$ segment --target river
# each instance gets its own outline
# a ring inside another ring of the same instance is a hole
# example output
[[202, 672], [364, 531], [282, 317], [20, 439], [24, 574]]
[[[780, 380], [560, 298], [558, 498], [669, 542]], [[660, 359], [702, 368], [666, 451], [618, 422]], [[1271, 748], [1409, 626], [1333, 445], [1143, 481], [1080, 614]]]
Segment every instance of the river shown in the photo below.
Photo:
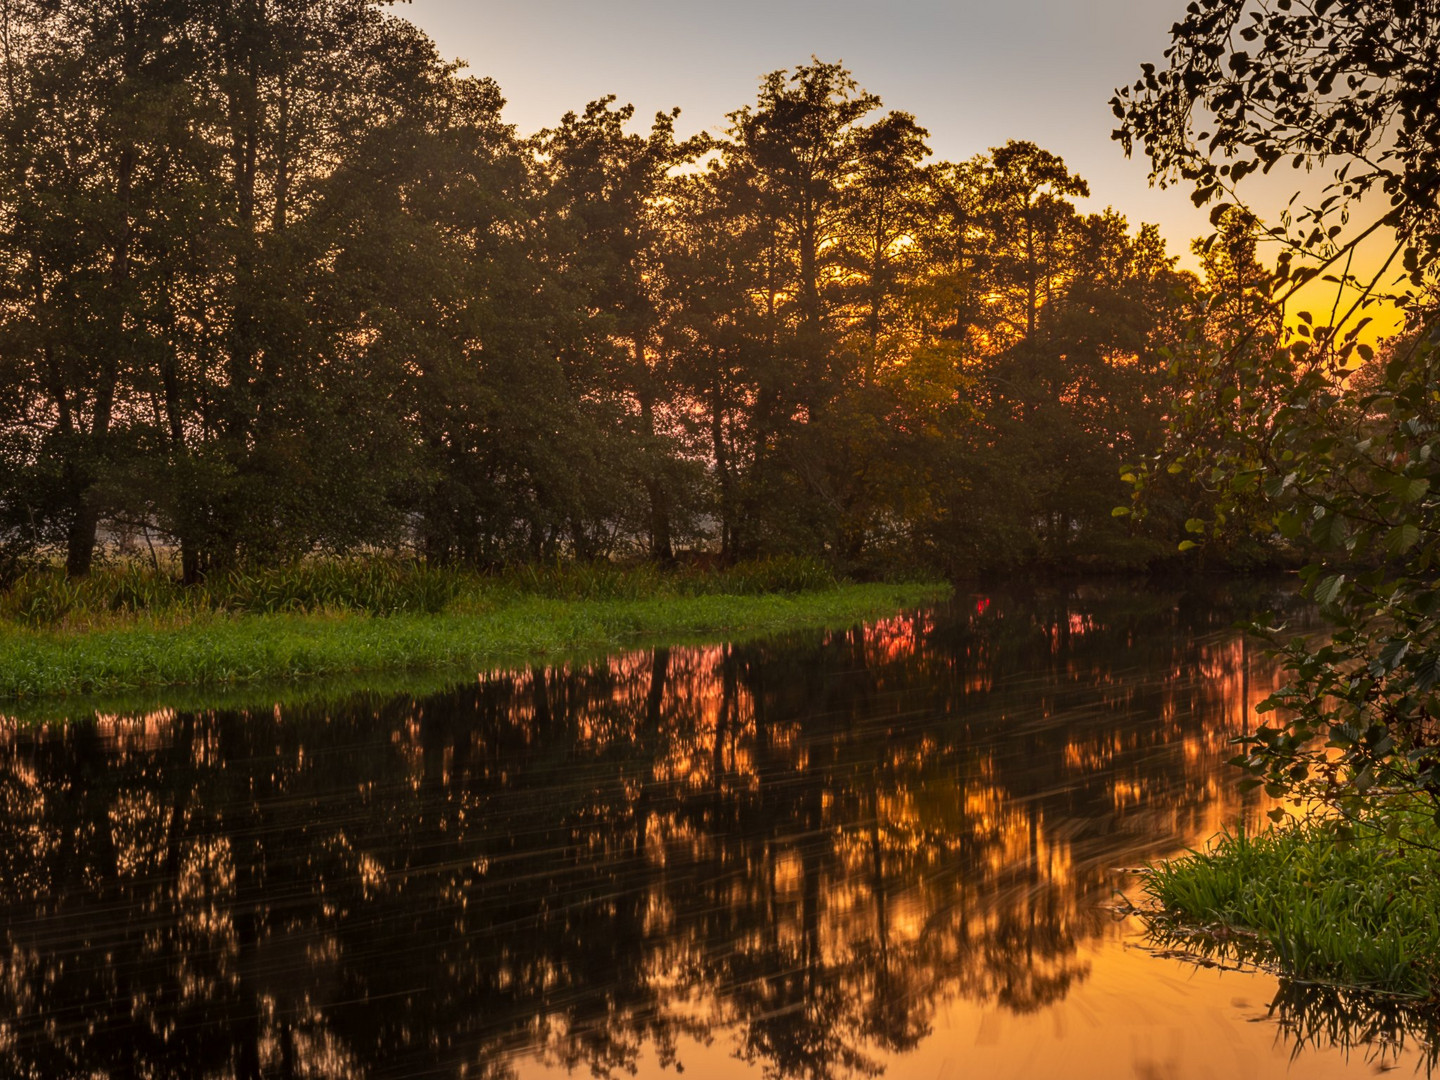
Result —
[[1232, 626], [1265, 606], [1309, 618], [1285, 589], [1235, 585], [1166, 590], [1095, 584], [992, 593], [962, 591], [953, 602], [856, 628], [743, 644], [648, 650], [546, 667], [480, 673], [424, 696], [358, 692], [235, 708], [0, 722], [0, 1075], [23, 1077], [662, 1077], [1067, 1077], [1357, 1077], [1390, 1067], [1427, 1072], [1424, 1030], [1400, 1043], [1382, 1022], [1259, 973], [1206, 968], [1150, 948], [1140, 920], [1116, 912], [1119, 896], [1140, 897], [1130, 869], [1263, 817], [1263, 795], [1242, 796], [1227, 760], [1276, 678], [1270, 660]]

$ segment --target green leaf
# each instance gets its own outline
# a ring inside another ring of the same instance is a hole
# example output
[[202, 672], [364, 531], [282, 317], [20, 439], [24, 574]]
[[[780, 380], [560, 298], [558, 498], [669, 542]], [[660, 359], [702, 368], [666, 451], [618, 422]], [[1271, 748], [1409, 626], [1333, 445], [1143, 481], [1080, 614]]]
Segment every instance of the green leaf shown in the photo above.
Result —
[[1276, 520], [1276, 525], [1282, 536], [1290, 540], [1294, 540], [1300, 536], [1303, 528], [1303, 518], [1299, 514], [1292, 512], [1280, 514]]
[[1395, 492], [1401, 500], [1408, 503], [1418, 501], [1429, 491], [1430, 481], [1425, 478], [1401, 478], [1401, 482], [1396, 485]]
[[1348, 531], [1341, 515], [1328, 512], [1324, 512], [1315, 520], [1310, 529], [1310, 539], [1317, 545], [1323, 547], [1337, 547], [1343, 545]]
[[1346, 575], [1342, 574], [1336, 574], [1323, 579], [1313, 592], [1313, 599], [1322, 606], [1327, 606], [1334, 603], [1345, 583]]
[[1419, 541], [1421, 535], [1419, 527], [1410, 522], [1406, 522], [1391, 531], [1387, 536], [1386, 545], [1387, 550], [1393, 555], [1402, 554], [1410, 549]]
[[1411, 642], [1403, 638], [1395, 638], [1388, 642], [1381, 651], [1380, 660], [1386, 670], [1393, 670], [1400, 662], [1408, 652]]
[[1274, 499], [1278, 498], [1288, 490], [1295, 482], [1297, 477], [1296, 473], [1292, 472], [1282, 476], [1273, 476], [1266, 480], [1264, 486], [1264, 491], [1267, 497]]

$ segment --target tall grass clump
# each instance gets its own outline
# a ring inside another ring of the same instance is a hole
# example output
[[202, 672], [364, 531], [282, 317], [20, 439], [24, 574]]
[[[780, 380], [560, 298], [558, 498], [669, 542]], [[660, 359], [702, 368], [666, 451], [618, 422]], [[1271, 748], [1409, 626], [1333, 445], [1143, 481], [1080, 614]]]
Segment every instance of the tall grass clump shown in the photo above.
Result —
[[1376, 815], [1358, 821], [1312, 820], [1278, 826], [1254, 836], [1242, 832], [1224, 835], [1207, 851], [1160, 863], [1143, 872], [1142, 889], [1159, 910], [1151, 929], [1167, 944], [1202, 942], [1207, 950], [1272, 964], [1289, 977], [1435, 1000], [1440, 999], [1440, 829], [1430, 816], [1388, 807], [1383, 817]]
[[831, 569], [817, 560], [801, 557], [776, 557], [739, 563], [725, 569], [710, 579], [713, 589], [737, 595], [755, 595], [767, 593], [797, 593], [834, 587], [839, 581]]
[[832, 588], [841, 582], [829, 568], [816, 560], [798, 557], [773, 557], [728, 565], [708, 564], [683, 565], [663, 569], [651, 563], [625, 564], [600, 561], [525, 565], [500, 574], [495, 583], [508, 592], [574, 601], [633, 601], [652, 597], [721, 595], [750, 596], [778, 593], [797, 593]]
[[435, 614], [441, 611], [460, 593], [465, 583], [461, 573], [387, 559], [308, 561], [283, 570], [234, 571], [207, 579], [203, 587], [212, 605], [219, 610], [257, 614], [310, 613], [321, 611], [355, 612], [383, 616], [401, 613]]
[[650, 564], [625, 565], [604, 561], [525, 564], [497, 574], [490, 582], [499, 592], [569, 601], [632, 601], [670, 592], [670, 581], [658, 568]]
[[0, 592], [0, 620], [30, 628], [85, 627], [139, 614], [191, 615], [210, 608], [205, 596], [186, 591], [173, 578], [137, 564], [101, 568], [84, 578], [67, 578], [60, 569], [47, 567], [30, 568], [17, 576], [6, 590]]
[[825, 564], [806, 558], [770, 558], [731, 565], [695, 564], [664, 568], [649, 563], [575, 562], [525, 565], [490, 574], [463, 568], [438, 568], [396, 557], [310, 559], [280, 568], [239, 568], [209, 574], [203, 581], [188, 587], [162, 568], [140, 563], [117, 563], [99, 567], [84, 578], [70, 579], [56, 566], [31, 567], [0, 589], [0, 623], [35, 630], [80, 632], [137, 621], [182, 624], [203, 615], [434, 614], [457, 609], [472, 615], [525, 596], [571, 602], [630, 602], [677, 597], [795, 594], [830, 589], [842, 583]]
[[199, 615], [224, 613], [253, 615], [349, 612], [380, 616], [402, 613], [433, 614], [443, 611], [466, 587], [473, 587], [472, 576], [394, 559], [314, 560], [283, 568], [235, 570], [212, 574], [200, 583], [186, 588], [171, 574], [135, 563], [100, 567], [84, 578], [68, 578], [57, 568], [33, 568], [21, 574], [0, 595], [0, 620], [33, 629], [89, 629], [143, 616], [162, 621], [183, 621]]

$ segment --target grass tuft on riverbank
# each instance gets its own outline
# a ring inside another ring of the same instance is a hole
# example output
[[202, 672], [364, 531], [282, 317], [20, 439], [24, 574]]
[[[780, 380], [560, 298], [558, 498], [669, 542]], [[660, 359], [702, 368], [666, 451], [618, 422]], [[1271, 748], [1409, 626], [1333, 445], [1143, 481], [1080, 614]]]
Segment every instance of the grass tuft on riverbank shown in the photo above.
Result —
[[1142, 889], [1159, 910], [1150, 923], [1159, 944], [1273, 967], [1290, 978], [1395, 994], [1440, 1004], [1440, 829], [1429, 814], [1389, 808], [1360, 822], [1304, 821], [1277, 826], [1253, 837], [1242, 832], [1221, 837], [1208, 851], [1160, 863], [1143, 872]]
[[463, 568], [433, 568], [408, 559], [377, 557], [308, 560], [284, 567], [234, 570], [211, 574], [198, 584], [185, 586], [175, 574], [135, 561], [102, 566], [83, 578], [69, 578], [59, 566], [37, 567], [0, 587], [0, 625], [75, 632], [130, 625], [141, 619], [176, 626], [207, 615], [343, 614], [358, 613], [379, 616], [485, 609], [525, 597], [583, 601], [637, 600], [673, 596], [749, 596], [822, 590], [841, 584], [825, 565], [805, 558], [774, 558], [744, 562], [726, 567], [684, 566], [666, 570], [650, 564], [574, 563], [531, 565], [491, 574]]
[[[0, 607], [0, 700], [23, 701], [66, 695], [108, 694], [149, 687], [216, 686], [387, 672], [474, 668], [680, 640], [716, 640], [853, 624], [938, 598], [947, 590], [938, 584], [840, 584], [812, 565], [786, 561], [712, 573], [573, 567], [524, 570], [503, 578], [361, 565], [214, 583], [192, 591], [141, 576], [66, 584], [63, 578], [7, 595]], [[60, 598], [48, 610], [36, 597]]]

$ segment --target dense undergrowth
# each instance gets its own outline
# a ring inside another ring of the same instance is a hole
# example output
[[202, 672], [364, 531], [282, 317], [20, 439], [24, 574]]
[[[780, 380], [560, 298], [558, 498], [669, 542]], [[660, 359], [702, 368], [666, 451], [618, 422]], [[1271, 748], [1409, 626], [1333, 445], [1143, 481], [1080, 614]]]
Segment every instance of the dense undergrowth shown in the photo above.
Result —
[[1160, 911], [1151, 918], [1152, 935], [1163, 945], [1274, 967], [1290, 978], [1400, 995], [1440, 1006], [1440, 828], [1429, 814], [1390, 806], [1356, 821], [1310, 820], [1288, 823], [1252, 836], [1242, 831], [1222, 836], [1208, 851], [1157, 864], [1144, 872], [1143, 891]]
[[0, 592], [0, 621], [33, 629], [92, 630], [143, 620], [172, 624], [215, 613], [258, 615], [344, 613], [376, 615], [435, 614], [449, 610], [474, 612], [526, 596], [578, 601], [638, 600], [663, 596], [749, 596], [825, 589], [841, 583], [827, 567], [813, 560], [793, 558], [756, 561], [725, 567], [684, 566], [666, 570], [650, 564], [566, 563], [527, 566], [492, 574], [457, 568], [433, 568], [407, 559], [310, 560], [280, 569], [237, 570], [213, 574], [194, 586], [184, 586], [176, 575], [144, 564], [121, 563], [97, 569], [85, 577], [69, 578], [57, 567], [39, 567], [20, 575]]
[[36, 573], [20, 578], [0, 598], [0, 700], [31, 701], [63, 695], [112, 694], [146, 687], [221, 686], [372, 673], [484, 666], [651, 643], [751, 636], [876, 618], [944, 594], [938, 584], [846, 584], [814, 562], [779, 560], [714, 570], [572, 565], [527, 568], [496, 576], [379, 561], [309, 564], [286, 571], [216, 576], [190, 589], [152, 571], [118, 567], [73, 582], [58, 574]]

